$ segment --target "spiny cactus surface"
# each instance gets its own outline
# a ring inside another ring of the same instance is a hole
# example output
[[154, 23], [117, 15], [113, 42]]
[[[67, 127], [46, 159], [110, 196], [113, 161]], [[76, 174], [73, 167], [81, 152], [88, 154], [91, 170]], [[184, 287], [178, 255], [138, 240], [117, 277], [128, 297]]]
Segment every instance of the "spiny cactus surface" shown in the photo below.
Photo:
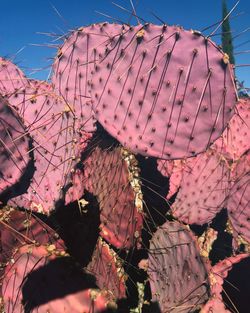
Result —
[[2, 199], [4, 192], [9, 188], [18, 183], [26, 170], [28, 166], [30, 160], [29, 147], [29, 141], [30, 139], [20, 117], [11, 108], [8, 103], [4, 98], [0, 96], [0, 204]]
[[0, 94], [3, 96], [11, 94], [16, 92], [16, 91], [21, 89], [26, 86], [28, 80], [18, 66], [17, 66], [12, 62], [9, 60], [5, 58], [0, 57]]
[[199, 253], [199, 249], [197, 241], [192, 233], [188, 228], [177, 222], [167, 222], [155, 232], [150, 242], [148, 266], [148, 271], [153, 300], [158, 301], [162, 312], [194, 312], [202, 306], [208, 299], [210, 294], [207, 269], [206, 265]]
[[128, 30], [121, 31], [120, 36], [116, 36], [106, 48], [101, 59], [95, 68], [91, 82], [91, 92], [94, 111], [97, 119], [110, 134], [135, 153], [166, 159], [175, 159], [193, 156], [206, 149], [213, 141], [219, 137], [233, 113], [236, 102], [236, 93], [231, 66], [225, 61], [223, 52], [209, 39], [194, 31], [188, 31], [176, 26], [158, 26], [149, 24], [132, 27]]
[[139, 172], [135, 159], [132, 154], [124, 151], [121, 147], [117, 147], [104, 150], [97, 146], [91, 153], [83, 163], [84, 167], [84, 173], [85, 177], [83, 184], [86, 190], [92, 193], [97, 197], [100, 207], [100, 220], [101, 218], [100, 232], [101, 236], [117, 248], [129, 248], [134, 245], [139, 244], [138, 239], [140, 236], [143, 221], [142, 204], [142, 195], [140, 189], [140, 184], [138, 178]]
[[65, 194], [64, 188], [72, 183], [71, 176], [74, 171], [74, 167], [79, 160], [80, 154], [80, 149], [78, 145], [81, 137], [81, 133], [76, 127], [74, 113], [68, 103], [54, 93], [51, 85], [45, 82], [33, 81], [29, 81], [26, 87], [21, 90], [16, 92], [8, 97], [10, 104], [21, 116], [25, 124], [27, 131], [32, 138], [32, 146], [31, 150], [34, 155], [34, 163], [36, 170], [30, 182], [29, 188], [26, 193], [14, 198], [9, 204], [31, 209], [39, 212], [48, 213], [55, 208], [56, 202], [64, 198]]

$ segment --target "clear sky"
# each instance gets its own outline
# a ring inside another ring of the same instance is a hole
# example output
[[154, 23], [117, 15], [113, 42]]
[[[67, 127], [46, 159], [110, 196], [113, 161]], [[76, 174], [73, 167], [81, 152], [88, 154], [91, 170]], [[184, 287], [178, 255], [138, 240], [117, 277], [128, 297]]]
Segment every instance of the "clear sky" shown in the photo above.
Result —
[[[59, 35], [66, 33], [71, 29], [92, 23], [111, 20], [95, 12], [99, 11], [103, 13], [126, 22], [130, 21], [132, 25], [138, 22], [134, 19], [131, 20], [130, 15], [113, 5], [112, 1], [131, 10], [130, 0], [39, 0], [0, 0], [1, 13], [0, 26], [0, 55], [6, 57], [12, 57], [16, 55], [15, 62], [31, 77], [41, 79], [46, 79], [49, 72], [49, 67], [56, 52], [55, 48], [47, 48], [47, 44], [53, 45], [59, 43], [54, 37], [40, 34], [39, 33], [47, 33]], [[201, 30], [215, 23], [221, 19], [222, 10], [221, 7], [221, 0], [181, 0], [177, 1], [171, 0], [133, 0], [138, 15], [149, 22], [160, 24], [151, 12], [158, 16], [169, 25], [176, 24], [180, 25], [187, 29], [191, 29]], [[241, 0], [233, 14], [230, 22], [233, 33], [236, 37], [234, 41], [235, 52], [242, 52], [236, 55], [236, 61], [237, 65], [244, 64], [250, 64], [250, 53], [241, 53], [250, 49], [250, 27], [250, 0]], [[237, 72], [238, 80], [244, 80], [247, 87], [250, 87], [250, 67], [238, 67]], [[212, 39], [220, 44], [220, 28]], [[227, 0], [228, 9], [231, 9], [237, 1], [235, 0]], [[205, 34], [210, 34], [215, 28], [215, 26], [205, 32]], [[45, 47], [35, 46], [31, 44], [45, 45]], [[31, 70], [41, 68], [44, 70], [38, 71]], [[57, 9], [60, 13], [61, 17], [56, 13]]]

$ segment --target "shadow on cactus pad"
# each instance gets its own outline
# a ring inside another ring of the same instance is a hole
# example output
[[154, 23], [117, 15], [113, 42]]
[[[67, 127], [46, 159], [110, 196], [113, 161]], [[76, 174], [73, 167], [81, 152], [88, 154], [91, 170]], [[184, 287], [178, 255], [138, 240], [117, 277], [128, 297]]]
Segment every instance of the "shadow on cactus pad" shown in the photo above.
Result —
[[81, 208], [78, 201], [73, 202], [66, 206], [61, 206], [51, 215], [50, 219], [54, 225], [56, 230], [60, 236], [64, 241], [67, 248], [67, 252], [78, 262], [83, 266], [87, 265], [91, 259], [92, 254], [94, 250], [99, 234], [100, 217], [99, 210], [99, 206], [97, 201], [95, 197], [90, 193], [86, 192], [84, 198], [88, 203], [84, 208], [84, 210]]

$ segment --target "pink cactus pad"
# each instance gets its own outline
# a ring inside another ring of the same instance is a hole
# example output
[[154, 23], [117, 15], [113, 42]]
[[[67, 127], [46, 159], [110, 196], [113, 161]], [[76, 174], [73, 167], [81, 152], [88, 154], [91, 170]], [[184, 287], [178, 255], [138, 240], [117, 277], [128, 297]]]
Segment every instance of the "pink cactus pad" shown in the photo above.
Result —
[[103, 56], [103, 52], [106, 46], [115, 36], [119, 36], [123, 26], [116, 24], [101, 23], [103, 24], [93, 24], [87, 27], [80, 28], [72, 32], [65, 40], [63, 44], [59, 49], [53, 67], [52, 81], [59, 95], [61, 95], [72, 107], [77, 114], [83, 129], [87, 131], [91, 131], [95, 130], [92, 108], [91, 107], [91, 96], [89, 92], [89, 84], [90, 76], [93, 71], [98, 59]]
[[21, 89], [26, 86], [27, 82], [27, 79], [22, 71], [14, 64], [9, 60], [0, 57], [0, 94], [3, 96], [11, 94]]
[[[48, 83], [35, 81], [30, 81], [24, 90], [20, 91], [9, 97], [10, 103], [22, 117], [29, 133], [33, 140], [33, 150], [36, 170], [27, 193], [12, 199], [10, 204], [31, 209], [39, 212], [48, 213], [53, 210], [57, 201], [63, 198], [64, 194], [63, 188], [67, 185], [74, 184], [72, 180], [72, 174], [74, 171], [74, 167], [79, 160], [80, 154], [80, 148], [77, 142], [80, 142], [82, 133], [77, 127], [75, 120], [75, 114], [71, 107], [61, 98], [53, 93], [52, 87]], [[79, 185], [74, 188], [80, 188]]]
[[199, 253], [199, 249], [197, 239], [188, 228], [177, 222], [167, 222], [159, 228], [153, 236], [150, 243], [148, 267], [149, 280], [151, 288], [153, 301], [158, 301], [162, 312], [171, 312], [175, 313], [194, 312], [202, 306], [209, 298], [209, 284], [208, 280], [207, 267]]
[[183, 175], [185, 168], [186, 161], [184, 160], [164, 160], [158, 159], [157, 162], [158, 165], [157, 168], [161, 173], [162, 175], [170, 178], [169, 185], [169, 190], [167, 195], [166, 198], [169, 199], [177, 192], [180, 187], [183, 176]]
[[115, 252], [115, 251], [110, 248], [108, 244], [104, 242], [100, 237], [99, 239], [94, 252], [92, 258], [91, 262], [87, 265], [87, 271], [95, 276], [97, 284], [100, 289], [109, 291], [114, 299], [122, 298], [126, 298], [126, 276], [124, 272], [123, 267], [122, 261]]
[[21, 246], [21, 245], [34, 243], [41, 244], [55, 244], [56, 242], [57, 247], [62, 247], [64, 246], [62, 241], [58, 239], [58, 235], [50, 227], [37, 217], [33, 216], [31, 212], [22, 212], [10, 207], [4, 207], [0, 212], [0, 242], [1, 246], [0, 263], [4, 264], [9, 260], [12, 254], [13, 250]]
[[139, 170], [138, 170], [134, 156], [130, 154], [120, 147], [103, 150], [98, 147], [96, 147], [84, 162], [84, 171], [85, 179], [83, 183], [86, 189], [97, 197], [100, 208], [100, 216], [101, 222], [100, 229], [100, 233], [102, 237], [117, 248], [129, 248], [136, 243], [140, 235], [143, 222], [141, 192], [138, 177]]
[[91, 91], [93, 106], [96, 118], [109, 133], [134, 153], [166, 159], [175, 159], [193, 156], [207, 149], [210, 144], [221, 135], [233, 113], [237, 99], [232, 70], [220, 48], [208, 38], [195, 31], [187, 31], [180, 27], [174, 26], [158, 26], [150, 24], [136, 26], [121, 32], [120, 36], [116, 36], [106, 48], [100, 61], [95, 68], [91, 83]]
[[232, 173], [232, 186], [229, 193], [227, 206], [230, 223], [232, 227], [234, 237], [236, 241], [243, 239], [250, 244], [250, 150], [246, 155], [242, 156], [237, 166]]
[[210, 222], [222, 208], [227, 195], [229, 180], [229, 169], [227, 163], [222, 159], [212, 150], [208, 150], [208, 151], [193, 158], [187, 160], [186, 165], [183, 171], [183, 175], [179, 192], [178, 192], [177, 197], [172, 207], [172, 214], [181, 221], [190, 224], [197, 224], [201, 225]]
[[[36, 217], [31, 214], [31, 212], [21, 212], [9, 207], [4, 207], [0, 212], [0, 245], [1, 249], [0, 260], [0, 284], [2, 283], [4, 270], [6, 265], [10, 260], [14, 251], [24, 244], [29, 244], [33, 243], [40, 244], [53, 244], [59, 248], [64, 248], [63, 242], [59, 239], [57, 234], [46, 224]], [[1, 289], [0, 290], [0, 296], [2, 296]]]
[[43, 246], [25, 245], [18, 249], [13, 256], [13, 262], [10, 262], [6, 269], [2, 289], [4, 305], [6, 312], [24, 312], [24, 308], [26, 310], [38, 312], [49, 312], [53, 313], [62, 312], [101, 312], [106, 308], [109, 301], [106, 295], [103, 295], [100, 291], [87, 288], [87, 284], [83, 275], [73, 269], [64, 257], [65, 251], [56, 249], [53, 245], [47, 246]]
[[227, 128], [223, 131], [222, 137], [215, 141], [214, 145], [218, 151], [220, 151], [228, 157], [234, 160], [238, 160], [246, 151], [250, 149], [249, 131], [250, 127], [250, 98], [240, 99], [240, 101], [236, 107], [235, 113], [229, 123]]
[[248, 257], [250, 257], [250, 254], [241, 254], [234, 256], [229, 257], [221, 261], [215, 265], [211, 268], [209, 276], [211, 291], [211, 296], [210, 300], [206, 303], [204, 307], [202, 308], [201, 313], [227, 313], [231, 312], [227, 310], [226, 309], [222, 300], [223, 284], [228, 275], [229, 271], [232, 269], [233, 265]]
[[0, 201], [1, 199], [2, 193], [15, 184], [19, 182], [20, 178], [24, 175], [26, 168], [27, 170], [28, 163], [30, 159], [29, 150], [29, 138], [20, 117], [11, 109], [8, 103], [5, 99], [0, 96]]

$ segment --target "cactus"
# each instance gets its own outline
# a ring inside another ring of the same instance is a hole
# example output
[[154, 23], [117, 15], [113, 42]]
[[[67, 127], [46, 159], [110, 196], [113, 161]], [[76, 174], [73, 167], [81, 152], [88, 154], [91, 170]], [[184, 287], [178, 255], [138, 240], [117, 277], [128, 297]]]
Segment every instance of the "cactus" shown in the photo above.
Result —
[[208, 299], [210, 295], [208, 277], [208, 270], [206, 264], [200, 255], [197, 241], [191, 231], [183, 225], [177, 222], [166, 222], [163, 226], [158, 229], [153, 236], [150, 243], [148, 265], [148, 272], [152, 295], [152, 299], [158, 301], [161, 308], [162, 312], [194, 312], [204, 304]]
[[232, 229], [232, 231], [235, 241], [239, 243], [241, 242], [250, 244], [250, 204], [249, 200], [250, 190], [250, 150], [249, 152], [242, 157], [232, 173], [232, 179], [230, 192], [229, 192], [227, 204], [229, 219]]
[[42, 246], [24, 245], [17, 250], [13, 256], [13, 264], [11, 261], [6, 268], [2, 287], [3, 293], [4, 307], [7, 312], [19, 312], [36, 310], [38, 312], [68, 312], [72, 311], [79, 312], [102, 312], [110, 302], [106, 294], [92, 288], [87, 288], [93, 284], [86, 282], [86, 277], [73, 267], [67, 258], [64, 250], [58, 249], [53, 245]]
[[59, 237], [54, 230], [48, 226], [48, 224], [37, 217], [30, 212], [24, 211], [20, 211], [11, 207], [4, 207], [0, 212], [0, 237], [1, 249], [0, 262], [3, 264], [10, 260], [10, 258], [14, 250], [25, 244], [38, 244], [42, 245], [49, 244], [55, 244], [59, 247], [63, 247], [63, 242], [57, 238]]
[[[54, 94], [52, 86], [44, 82], [34, 81], [30, 81], [25, 88], [10, 95], [8, 98], [12, 107], [18, 111], [24, 122], [28, 132], [33, 140], [33, 145], [31, 151], [33, 151], [36, 170], [28, 188], [27, 193], [14, 198], [8, 204], [27, 208], [44, 213], [48, 213], [55, 208], [57, 201], [64, 199], [65, 194], [68, 187], [73, 184], [72, 177], [76, 163], [79, 162], [80, 152], [79, 142], [82, 134], [75, 124], [74, 113], [68, 103]], [[53, 175], [53, 179], [50, 179], [51, 175]]]
[[[175, 159], [193, 156], [206, 149], [213, 141], [219, 137], [233, 113], [236, 102], [236, 92], [230, 65], [226, 62], [222, 51], [209, 39], [194, 31], [186, 31], [180, 27], [147, 25], [132, 27], [113, 39], [103, 52], [103, 56], [97, 65], [92, 76], [91, 89], [93, 108], [96, 118], [108, 132], [135, 153], [166, 159]], [[187, 51], [184, 58], [183, 50]]]
[[97, 146], [83, 162], [84, 172], [85, 177], [83, 184], [87, 191], [92, 193], [97, 197], [100, 207], [100, 217], [101, 221], [100, 230], [100, 235], [106, 240], [117, 248], [129, 248], [138, 244], [138, 239], [140, 236], [143, 220], [142, 209], [142, 194], [140, 188], [140, 183], [138, 179], [139, 172], [134, 156], [121, 147], [113, 148], [112, 147], [108, 150], [103, 150]]
[[181, 181], [180, 188], [175, 201], [172, 207], [172, 214], [181, 221], [182, 221], [188, 224], [197, 224], [201, 225], [210, 222], [223, 207], [227, 195], [229, 180], [229, 169], [226, 162], [218, 157], [218, 155], [212, 150], [208, 150], [208, 151], [193, 158], [188, 160], [183, 171], [183, 176]]
[[185, 160], [166, 160], [158, 159], [157, 162], [158, 165], [157, 168], [162, 175], [168, 177], [169, 177], [169, 190], [167, 195], [166, 196], [167, 199], [169, 199], [177, 192], [180, 187], [184, 169], [185, 169]]
[[20, 181], [24, 174], [28, 168], [31, 158], [29, 152], [29, 143], [30, 139], [22, 122], [20, 118], [10, 107], [8, 103], [5, 99], [0, 96], [0, 203], [4, 201], [10, 188], [16, 186]]
[[14, 64], [9, 60], [4, 58], [0, 57], [0, 93], [2, 96], [9, 95], [14, 93], [18, 90], [20, 90], [26, 86], [28, 81], [23, 72]]
[[126, 280], [126, 275], [124, 272], [122, 261], [115, 252], [111, 249], [107, 243], [106, 243], [99, 237], [95, 250], [92, 256], [92, 260], [91, 261], [86, 268], [88, 272], [96, 277], [96, 281], [99, 288], [103, 290], [107, 290], [112, 295], [114, 300], [117, 299], [126, 297], [126, 288], [125, 284]]
[[112, 38], [119, 35], [123, 26], [116, 24], [102, 23], [100, 24], [93, 24], [87, 27], [82, 27], [70, 33], [70, 35], [65, 39], [63, 44], [59, 49], [53, 65], [53, 70], [52, 81], [58, 94], [64, 98], [72, 107], [76, 113], [82, 129], [86, 131], [95, 131], [95, 122], [91, 105], [91, 99], [89, 82], [91, 73], [92, 73], [97, 62], [100, 58], [106, 45], [112, 40]]
[[[196, 31], [187, 31], [179, 26], [145, 24], [136, 26], [102, 23], [82, 27], [70, 32], [59, 49], [53, 65], [51, 83], [29, 79], [10, 61], [0, 58], [0, 183], [1, 303], [5, 312], [105, 312], [111, 308], [121, 313], [125, 307], [132, 312], [156, 311], [156, 307], [163, 312], [228, 312], [222, 298], [222, 285], [232, 265], [249, 256], [250, 233], [249, 214], [249, 146], [247, 139], [249, 124], [249, 98], [238, 101], [234, 80], [234, 72], [226, 54], [211, 39]], [[222, 207], [227, 212], [230, 252], [217, 263], [222, 254], [215, 255], [220, 243], [222, 229], [216, 226]]]
[[222, 135], [219, 139], [215, 141], [214, 146], [218, 151], [226, 156], [226, 157], [236, 161], [247, 151], [250, 149], [249, 139], [248, 137], [250, 125], [250, 98], [240, 99], [240, 101], [236, 107], [236, 114], [234, 114], [227, 127], [224, 131]]
[[225, 259], [221, 261], [215, 265], [211, 268], [209, 276], [211, 291], [211, 297], [201, 310], [201, 313], [215, 313], [219, 312], [224, 313], [229, 313], [230, 311], [226, 309], [224, 304], [222, 300], [223, 284], [225, 280], [228, 275], [228, 272], [232, 269], [233, 265], [250, 256], [249, 254], [238, 254], [240, 255], [233, 256]]

